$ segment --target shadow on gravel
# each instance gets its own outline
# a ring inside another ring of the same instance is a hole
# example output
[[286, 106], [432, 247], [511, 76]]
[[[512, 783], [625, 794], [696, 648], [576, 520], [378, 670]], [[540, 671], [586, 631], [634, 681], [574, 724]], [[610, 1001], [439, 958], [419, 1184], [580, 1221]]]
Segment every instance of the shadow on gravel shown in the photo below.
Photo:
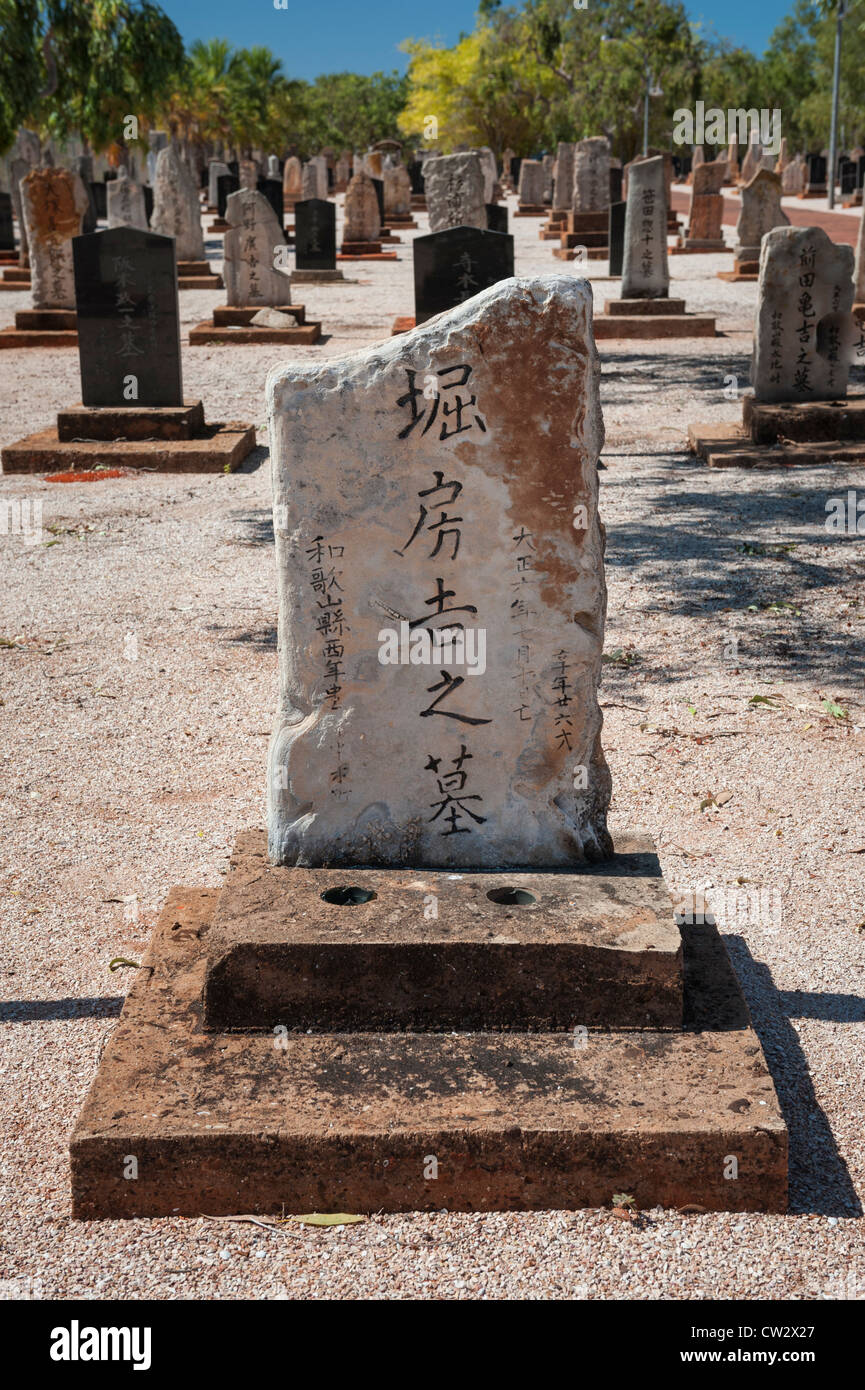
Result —
[[66, 1021], [87, 1018], [106, 1018], [119, 1016], [124, 1002], [124, 996], [113, 997], [67, 998], [52, 1000], [41, 1000], [0, 1002], [0, 1022]]
[[637, 398], [632, 388], [656, 381], [665, 389], [686, 388], [695, 392], [694, 410], [699, 413], [696, 393], [706, 393], [721, 401], [727, 375], [736, 375], [740, 392], [750, 386], [750, 354], [716, 355], [707, 345], [718, 339], [695, 339], [692, 357], [659, 356], [657, 352], [636, 352], [606, 357], [601, 352], [602, 372], [600, 389], [602, 410], [617, 405], [633, 405]]
[[768, 966], [755, 960], [742, 936], [724, 934], [724, 939], [748, 1005], [754, 1026], [763, 1047], [789, 1133], [790, 1155], [790, 1210], [792, 1214], [814, 1212], [826, 1216], [847, 1217], [862, 1216], [863, 1210], [844, 1160], [836, 1146], [829, 1122], [817, 1099], [803, 1050], [790, 1020], [802, 1017], [827, 1019], [852, 1025], [865, 1019], [865, 1001], [857, 996], [777, 991]]
[[237, 546], [272, 546], [275, 540], [272, 513], [268, 508], [254, 511], [233, 512], [229, 514], [227, 519], [242, 528], [242, 533], [235, 538], [231, 539], [226, 543]]
[[277, 626], [263, 625], [249, 629], [230, 628], [216, 624], [208, 625], [206, 630], [216, 635], [218, 639], [231, 645], [246, 645], [260, 652], [277, 651]]
[[[762, 671], [827, 684], [837, 678], [847, 683], [865, 679], [865, 646], [856, 630], [835, 617], [814, 614], [811, 596], [839, 601], [850, 584], [865, 576], [865, 546], [859, 536], [824, 530], [829, 497], [846, 499], [846, 488], [835, 475], [815, 487], [788, 473], [767, 475], [758, 489], [747, 491], [732, 476], [725, 491], [703, 491], [699, 483], [703, 467], [690, 457], [658, 453], [658, 470], [650, 476], [641, 517], [624, 524], [609, 524], [606, 560], [608, 571], [626, 571], [648, 591], [647, 609], [670, 614], [719, 616], [718, 641], [734, 630], [745, 666], [759, 659]], [[663, 668], [652, 668], [652, 679], [675, 680], [690, 673], [686, 652], [677, 664], [675, 651], [669, 650]], [[620, 476], [614, 463], [603, 475], [601, 504], [617, 490], [633, 492], [633, 479]], [[799, 547], [822, 546], [823, 556], [798, 554]]]
[[262, 467], [269, 457], [269, 449], [267, 445], [258, 444], [244, 459], [238, 468], [232, 471], [236, 474], [250, 474]]

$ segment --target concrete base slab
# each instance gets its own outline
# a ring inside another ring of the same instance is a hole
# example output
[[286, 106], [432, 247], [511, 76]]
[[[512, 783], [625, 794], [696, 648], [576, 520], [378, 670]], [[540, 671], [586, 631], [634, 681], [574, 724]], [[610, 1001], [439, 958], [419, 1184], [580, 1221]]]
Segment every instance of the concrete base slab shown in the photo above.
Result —
[[653, 317], [679, 316], [685, 314], [685, 299], [667, 298], [615, 299], [605, 301], [604, 312], [605, 316], [626, 317], [635, 315]]
[[396, 261], [398, 258], [396, 252], [388, 252], [364, 253], [358, 254], [339, 252], [336, 256], [336, 261]]
[[343, 272], [337, 269], [329, 270], [295, 269], [291, 272], [292, 283], [318, 285], [347, 283]]
[[203, 275], [178, 276], [178, 290], [218, 290], [224, 288], [224, 282], [220, 275], [209, 274]]
[[717, 272], [717, 278], [730, 283], [747, 282], [757, 282], [759, 278], [758, 272], [743, 272], [735, 270]]
[[39, 329], [29, 330], [9, 327], [0, 331], [0, 349], [51, 347], [76, 347], [78, 343], [77, 330], [52, 330]]
[[538, 205], [520, 204], [513, 215], [516, 217], [545, 217], [549, 215], [550, 208], [545, 205]]
[[[584, 1042], [567, 1034], [266, 1034], [205, 1033], [199, 1007], [216, 890], [175, 888], [171, 892], [73, 1133], [70, 1148], [73, 1213], [78, 1219], [253, 1213], [568, 1209], [609, 1204], [614, 1192], [629, 1192], [640, 1208], [700, 1205], [709, 1210], [785, 1211], [787, 1199], [787, 1134], [770, 1074], [722, 943], [713, 926], [684, 929], [685, 1032], [591, 1033]], [[129, 1155], [137, 1158], [137, 1178], [129, 1179]], [[731, 1155], [737, 1160], [737, 1178], [729, 1180]]]
[[665, 316], [659, 315], [617, 316], [604, 314], [594, 316], [593, 327], [595, 339], [661, 339], [717, 336], [715, 317], [687, 314]]
[[748, 431], [738, 424], [722, 425], [713, 422], [688, 426], [688, 441], [691, 452], [704, 459], [709, 467], [724, 468], [775, 469], [779, 468], [810, 467], [820, 464], [862, 464], [865, 460], [865, 442], [836, 440], [823, 442], [797, 443], [784, 442], [767, 445], [755, 445]]
[[843, 440], [865, 442], [865, 395], [853, 395], [833, 401], [767, 403], [756, 401], [752, 395], [746, 395], [743, 400], [743, 427], [755, 444], [773, 444], [777, 442], [814, 443]]
[[57, 417], [57, 436], [61, 443], [91, 441], [168, 440], [193, 439], [206, 427], [203, 405], [201, 399], [186, 401], [182, 407], [143, 407], [139, 405], [120, 407], [94, 407], [78, 405], [59, 411]]
[[[682, 939], [653, 844], [646, 836], [618, 842], [612, 858], [575, 874], [530, 873], [454, 874], [442, 871], [285, 868], [268, 862], [266, 832], [254, 830], [239, 834], [208, 941], [204, 1009], [205, 1027], [218, 1030], [287, 1028], [291, 1031], [507, 1031], [550, 1032], [581, 1027], [679, 1029], [682, 1022]], [[431, 919], [424, 909], [434, 899], [438, 915]]]
[[65, 470], [87, 470], [100, 465], [139, 469], [156, 472], [226, 472], [235, 470], [255, 446], [255, 427], [237, 422], [209, 424], [196, 439], [167, 441], [163, 439], [99, 441], [86, 440], [60, 441], [56, 428], [35, 433], [1, 449], [0, 461], [4, 473], [48, 473]]
[[251, 344], [263, 344], [310, 345], [318, 342], [321, 336], [321, 323], [312, 321], [290, 327], [270, 327], [251, 324], [244, 326], [217, 326], [212, 319], [199, 323], [189, 331], [189, 346], [230, 343]]

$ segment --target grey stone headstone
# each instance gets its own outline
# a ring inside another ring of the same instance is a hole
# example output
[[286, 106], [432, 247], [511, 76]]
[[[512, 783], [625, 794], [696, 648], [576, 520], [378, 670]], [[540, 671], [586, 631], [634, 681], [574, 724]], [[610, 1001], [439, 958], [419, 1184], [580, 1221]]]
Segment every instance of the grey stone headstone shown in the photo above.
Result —
[[229, 196], [226, 207], [226, 219], [230, 226], [224, 237], [223, 277], [226, 289], [227, 304], [231, 306], [278, 306], [291, 304], [290, 279], [288, 274], [274, 266], [276, 248], [286, 246], [284, 232], [268, 200], [256, 190], [240, 189]]
[[484, 180], [480, 160], [476, 154], [467, 153], [442, 156], [427, 160], [424, 165], [425, 190], [430, 231], [441, 231], [454, 226], [473, 226], [485, 231], [487, 223], [484, 196]]
[[633, 164], [629, 169], [621, 298], [625, 299], [638, 298], [667, 298], [669, 293], [669, 269], [667, 249], [667, 208], [664, 159], [658, 156]]

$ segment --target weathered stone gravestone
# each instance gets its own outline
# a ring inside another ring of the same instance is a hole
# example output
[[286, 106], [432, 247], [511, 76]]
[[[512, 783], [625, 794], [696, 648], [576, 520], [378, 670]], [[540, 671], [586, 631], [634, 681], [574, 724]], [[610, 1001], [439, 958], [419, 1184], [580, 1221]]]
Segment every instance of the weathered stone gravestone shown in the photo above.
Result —
[[259, 175], [259, 169], [256, 160], [247, 159], [239, 161], [239, 166], [238, 177], [240, 186], [240, 190], [248, 190], [255, 191], [257, 187]]
[[480, 160], [476, 154], [465, 153], [434, 157], [424, 163], [425, 192], [431, 232], [443, 231], [451, 227], [466, 226], [486, 229], [487, 222], [484, 195], [484, 180]]
[[779, 175], [783, 173], [790, 161], [788, 149], [788, 142], [786, 137], [781, 137], [777, 159], [774, 170]]
[[31, 271], [33, 309], [75, 309], [75, 297], [72, 252], [72, 239], [80, 234], [85, 212], [88, 205], [86, 193], [79, 177], [68, 170], [42, 168], [31, 171], [21, 183], [21, 193], [23, 216], [28, 242]]
[[169, 407], [183, 405], [177, 277], [172, 239], [125, 224], [94, 235], [77, 237], [73, 243], [75, 291], [83, 405], [96, 407], [127, 406]]
[[543, 201], [548, 204], [552, 202], [555, 157], [549, 154], [544, 154], [541, 161], [543, 169]]
[[383, 173], [383, 187], [385, 220], [411, 218], [411, 185], [407, 169], [401, 164], [395, 167], [387, 167]]
[[859, 221], [855, 258], [854, 281], [854, 302], [857, 306], [865, 303], [865, 207]]
[[274, 154], [267, 155], [266, 168], [266, 177], [272, 179], [281, 179], [281, 172], [279, 158]]
[[327, 178], [327, 166], [325, 161], [319, 157], [315, 157], [303, 166], [301, 181], [301, 192], [304, 199], [315, 199], [326, 200], [328, 191]]
[[735, 139], [730, 141], [726, 158], [728, 172], [726, 181], [735, 184], [739, 176], [738, 143]]
[[173, 148], [169, 146], [161, 150], [157, 158], [154, 185], [154, 210], [150, 228], [158, 234], [175, 237], [177, 262], [200, 262], [206, 259], [198, 193], [190, 175]]
[[572, 206], [574, 175], [574, 164], [575, 144], [567, 142], [559, 142], [557, 148], [552, 205], [554, 210], [569, 210]]
[[[487, 290], [409, 345], [309, 367], [280, 368], [268, 378], [275, 512], [282, 609], [282, 698], [269, 758], [268, 819], [272, 862], [466, 868], [563, 867], [610, 852], [606, 821], [610, 778], [600, 749], [597, 698], [604, 602], [596, 469], [602, 438], [589, 289], [579, 280], [506, 281]], [[437, 655], [422, 665], [403, 664], [384, 653], [383, 627]], [[443, 650], [449, 632], [464, 636], [463, 650], [486, 650], [483, 675]], [[324, 440], [344, 434], [352, 439], [351, 463], [339, 465]], [[563, 476], [573, 479], [568, 505], [552, 509], [541, 499], [561, 493]], [[548, 428], [526, 429], [527, 400], [535, 400]], [[551, 377], [543, 345], [555, 342], [557, 368]], [[572, 503], [585, 509], [584, 526], [575, 532]], [[575, 789], [574, 763], [586, 769], [586, 786]], [[515, 345], [505, 369], [504, 343]]]
[[748, 184], [743, 185], [741, 189], [742, 206], [736, 226], [738, 242], [736, 253], [738, 262], [758, 262], [762, 238], [775, 227], [789, 225], [790, 219], [781, 207], [782, 187], [781, 176], [762, 168]]
[[748, 145], [746, 154], [741, 167], [741, 182], [748, 184], [762, 166], [762, 159], [763, 153], [762, 146], [758, 140], [752, 140]]
[[572, 200], [572, 208], [575, 213], [592, 213], [605, 212], [609, 206], [610, 198], [609, 173], [610, 167], [609, 145], [604, 137], [593, 137], [577, 142], [574, 153], [574, 176]]
[[514, 277], [514, 248], [512, 236], [495, 231], [458, 227], [416, 238], [413, 245], [415, 308], [415, 320], [418, 324], [463, 302], [499, 281]]
[[155, 186], [158, 157], [162, 150], [169, 146], [169, 138], [167, 132], [157, 131], [149, 131], [148, 136], [148, 152], [146, 160], [148, 175], [148, 181], [151, 186]]
[[782, 194], [790, 196], [797, 196], [804, 191], [805, 167], [803, 160], [797, 155], [785, 168], [782, 175]]
[[689, 214], [687, 236], [681, 243], [684, 249], [698, 251], [725, 250], [725, 245], [722, 232], [723, 206], [722, 187], [725, 181], [727, 168], [726, 162], [703, 162], [694, 169]]
[[283, 173], [283, 191], [285, 206], [290, 207], [303, 196], [302, 191], [303, 171], [300, 159], [295, 156], [290, 156], [285, 162]]
[[0, 251], [15, 251], [15, 245], [13, 221], [13, 207], [11, 194], [0, 191]]
[[130, 179], [125, 168], [121, 168], [116, 179], [110, 181], [107, 185], [107, 217], [109, 229], [122, 226], [127, 226], [146, 230], [148, 225], [143, 187]]
[[623, 266], [622, 299], [665, 298], [669, 295], [669, 270], [667, 250], [667, 211], [664, 163], [662, 157], [654, 157], [632, 165], [629, 171]]
[[284, 233], [267, 199], [256, 190], [240, 189], [228, 198], [226, 216], [229, 226], [224, 238], [224, 257], [223, 274], [229, 306], [277, 306], [291, 304], [290, 278], [285, 272], [273, 266], [277, 248], [286, 246]]
[[344, 209], [343, 254], [350, 254], [348, 248], [370, 246], [380, 250], [380, 239], [381, 223], [378, 201], [372, 179], [362, 171], [353, 175], [346, 192]]
[[321, 271], [336, 271], [336, 210], [333, 203], [323, 199], [312, 199], [299, 201], [295, 206], [295, 234], [296, 266], [298, 270]]
[[231, 172], [223, 161], [211, 160], [208, 166], [208, 206], [215, 209], [218, 205], [218, 178]]
[[756, 401], [763, 402], [826, 401], [846, 396], [849, 366], [846, 353], [818, 342], [818, 327], [828, 318], [840, 326], [840, 316], [849, 317], [853, 302], [854, 248], [833, 243], [821, 228], [778, 227], [764, 235], [761, 245], [757, 313], [752, 364], [752, 382]]
[[23, 267], [29, 265], [29, 249], [27, 241], [27, 232], [23, 212], [23, 206], [21, 194], [21, 183], [31, 170], [31, 166], [24, 160], [13, 158], [10, 162], [10, 195], [12, 199], [14, 215], [18, 223], [20, 240], [19, 253], [19, 265]]
[[544, 212], [544, 168], [541, 161], [528, 159], [523, 159], [520, 165], [518, 191], [518, 210], [524, 213]]
[[495, 155], [489, 147], [481, 147], [477, 152], [481, 165], [484, 182], [484, 204], [493, 203], [498, 173]]

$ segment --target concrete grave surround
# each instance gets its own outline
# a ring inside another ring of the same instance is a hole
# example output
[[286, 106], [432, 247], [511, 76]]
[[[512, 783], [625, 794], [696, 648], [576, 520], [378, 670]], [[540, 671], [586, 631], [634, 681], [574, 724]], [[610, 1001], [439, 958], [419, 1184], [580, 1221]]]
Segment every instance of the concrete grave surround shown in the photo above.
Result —
[[205, 260], [205, 251], [198, 194], [190, 176], [173, 147], [169, 146], [159, 152], [156, 162], [154, 189], [154, 207], [150, 228], [156, 233], [175, 237], [177, 262]]
[[[846, 354], [840, 350], [840, 338], [846, 335], [853, 299], [854, 248], [833, 243], [822, 228], [779, 227], [765, 234], [761, 245], [757, 309], [751, 377], [757, 402], [834, 400], [846, 396], [848, 373]], [[825, 355], [818, 353], [817, 324], [831, 314], [838, 346]]]
[[403, 216], [410, 215], [411, 211], [411, 181], [407, 170], [404, 165], [400, 164], [394, 167], [386, 167], [383, 172], [383, 185], [385, 213]]
[[[270, 856], [276, 864], [563, 869], [610, 852], [606, 822], [611, 780], [600, 744], [601, 717], [597, 701], [606, 599], [597, 497], [597, 462], [603, 441], [590, 287], [571, 275], [502, 281], [410, 335], [329, 363], [280, 367], [268, 379], [279, 597], [281, 696], [267, 764]], [[452, 623], [487, 638], [484, 673], [453, 664], [382, 664], [380, 633], [421, 631], [435, 632]], [[334, 450], [333, 440], [347, 438], [352, 450]]]
[[609, 191], [609, 176], [610, 160], [609, 145], [605, 137], [591, 137], [577, 143], [574, 151], [572, 211], [579, 213], [602, 212], [608, 209], [610, 200]]
[[376, 241], [380, 236], [381, 223], [377, 198], [375, 188], [369, 175], [364, 172], [354, 174], [346, 190], [344, 209], [345, 220], [343, 235], [344, 243], [367, 243]]
[[574, 170], [574, 163], [575, 143], [559, 142], [557, 146], [557, 150], [554, 177], [552, 206], [555, 210], [570, 209], [572, 205]]
[[528, 159], [523, 159], [520, 166], [518, 192], [519, 204], [530, 206], [542, 206], [544, 199], [544, 169], [541, 161]]
[[741, 208], [736, 226], [738, 242], [737, 253], [741, 260], [756, 260], [759, 256], [759, 249], [764, 235], [776, 227], [789, 225], [789, 218], [781, 207], [782, 187], [781, 176], [764, 168], [759, 170], [750, 182], [741, 187]]
[[286, 245], [284, 233], [267, 198], [255, 190], [242, 189], [228, 196], [225, 215], [230, 227], [224, 238], [224, 257], [223, 274], [229, 306], [276, 306], [290, 304], [290, 279], [288, 274], [274, 267], [274, 247]]
[[89, 205], [87, 194], [80, 177], [71, 171], [53, 168], [40, 168], [31, 170], [19, 186], [31, 268], [32, 303], [34, 309], [75, 309], [74, 277], [72, 255], [72, 238], [81, 234], [83, 219]]
[[108, 182], [106, 191], [108, 227], [129, 226], [145, 231], [148, 226], [143, 187], [129, 178], [126, 169], [122, 167], [118, 171], [117, 178]]
[[487, 229], [487, 218], [484, 194], [484, 177], [480, 159], [477, 154], [464, 153], [436, 157], [424, 162], [425, 189], [430, 233], [462, 225]]
[[621, 299], [666, 298], [669, 292], [669, 268], [667, 250], [667, 205], [664, 160], [659, 156], [631, 164], [629, 170]]

